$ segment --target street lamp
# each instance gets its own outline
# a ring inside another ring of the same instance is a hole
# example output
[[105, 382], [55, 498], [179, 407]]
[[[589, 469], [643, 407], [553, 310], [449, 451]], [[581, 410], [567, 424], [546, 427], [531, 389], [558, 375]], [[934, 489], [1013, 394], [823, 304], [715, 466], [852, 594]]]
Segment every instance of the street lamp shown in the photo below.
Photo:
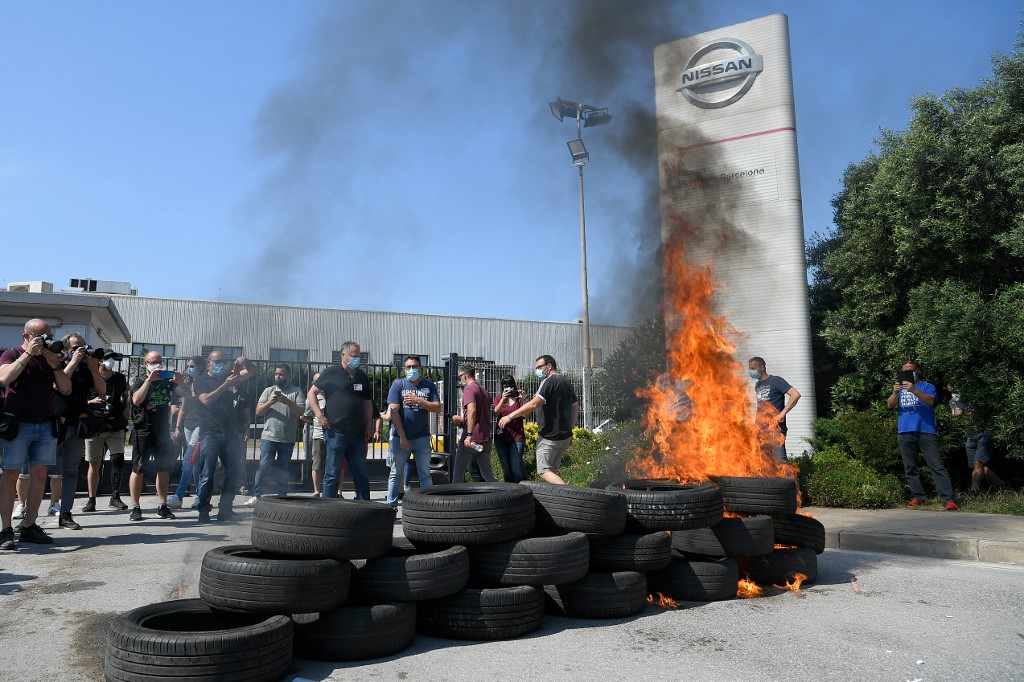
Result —
[[567, 143], [572, 159], [572, 164], [578, 168], [579, 180], [582, 300], [582, 313], [584, 358], [583, 381], [583, 426], [588, 429], [592, 428], [592, 389], [591, 385], [593, 362], [593, 355], [590, 340], [589, 307], [588, 294], [583, 168], [590, 158], [582, 139], [582, 128], [608, 124], [612, 118], [607, 109], [603, 109], [559, 98], [549, 104], [552, 114], [561, 121], [568, 117], [577, 121], [578, 137]]

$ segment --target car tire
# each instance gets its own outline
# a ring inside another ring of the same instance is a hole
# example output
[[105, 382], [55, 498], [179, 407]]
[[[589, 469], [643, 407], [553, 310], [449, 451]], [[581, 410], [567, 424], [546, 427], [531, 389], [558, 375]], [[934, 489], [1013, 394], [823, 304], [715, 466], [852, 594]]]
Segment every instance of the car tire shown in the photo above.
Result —
[[536, 630], [542, 625], [544, 612], [544, 591], [531, 585], [495, 588], [468, 588], [454, 595], [435, 600], [424, 601], [417, 604], [417, 632], [444, 638], [466, 640], [501, 640], [515, 638]]
[[627, 516], [627, 501], [620, 492], [524, 480], [521, 484], [531, 489], [534, 495], [536, 515], [536, 528], [569, 532], [574, 531], [612, 535], [621, 534], [625, 527]]
[[344, 606], [338, 609], [322, 613], [316, 621], [295, 625], [294, 654], [296, 658], [320, 661], [357, 661], [386, 657], [400, 652], [408, 647], [415, 638], [416, 626], [416, 604], [397, 602], [369, 605]]
[[711, 478], [721, 487], [724, 508], [731, 512], [741, 514], [763, 514], [772, 516], [794, 514], [798, 507], [798, 490], [797, 481], [789, 478], [720, 476]]
[[621, 571], [609, 573], [590, 573], [576, 581], [559, 585], [549, 585], [544, 587], [548, 612], [562, 616], [589, 619], [624, 618], [640, 613], [647, 606], [647, 580], [644, 573], [632, 571]]
[[652, 594], [658, 593], [676, 600], [704, 602], [730, 599], [736, 596], [738, 585], [738, 573], [737, 560], [732, 558], [710, 559], [694, 559], [676, 555], [668, 567], [648, 574], [648, 588]]
[[350, 591], [350, 599], [355, 603], [412, 602], [443, 597], [458, 592], [466, 586], [469, 578], [469, 559], [466, 547], [456, 546], [432, 553], [425, 553], [410, 547], [394, 546], [386, 556], [362, 562], [355, 562]]
[[535, 511], [532, 491], [524, 486], [508, 483], [460, 483], [411, 490], [404, 495], [402, 513], [402, 527], [406, 537], [416, 545], [429, 548], [457, 545], [469, 546], [495, 543], [527, 536], [533, 529], [535, 522]]
[[683, 484], [660, 480], [629, 480], [609, 485], [606, 490], [619, 491], [626, 497], [628, 510], [626, 532], [633, 533], [648, 531], [672, 531], [713, 526], [721, 520], [723, 508], [721, 491], [715, 483]]
[[472, 585], [492, 587], [518, 585], [533, 585], [538, 587], [575, 581], [586, 575], [589, 569], [589, 544], [585, 533], [574, 532], [563, 535], [524, 538], [469, 548], [470, 581]]
[[736, 557], [759, 556], [772, 552], [775, 542], [775, 538], [772, 517], [759, 515], [750, 517], [736, 517], [724, 518], [717, 524], [709, 528], [678, 531], [672, 532], [672, 545], [677, 551], [692, 554], [719, 557]]
[[666, 567], [673, 560], [671, 536], [662, 530], [652, 533], [608, 536], [589, 534], [588, 539], [590, 551], [590, 571], [595, 572], [617, 572], [621, 571], [644, 572]]
[[821, 554], [825, 548], [825, 529], [822, 523], [815, 518], [799, 514], [791, 514], [789, 515], [773, 517], [775, 543], [813, 549], [816, 554]]
[[252, 544], [265, 552], [291, 556], [332, 558], [341, 560], [374, 558], [385, 555], [392, 545], [395, 512], [385, 504], [367, 501], [291, 496], [264, 496], [259, 499], [254, 509], [251, 534]]
[[817, 576], [817, 556], [813, 549], [804, 547], [775, 549], [771, 554], [759, 557], [738, 558], [740, 572], [759, 585], [776, 585], [781, 586], [794, 580], [797, 573], [804, 575], [806, 583], [813, 583]]

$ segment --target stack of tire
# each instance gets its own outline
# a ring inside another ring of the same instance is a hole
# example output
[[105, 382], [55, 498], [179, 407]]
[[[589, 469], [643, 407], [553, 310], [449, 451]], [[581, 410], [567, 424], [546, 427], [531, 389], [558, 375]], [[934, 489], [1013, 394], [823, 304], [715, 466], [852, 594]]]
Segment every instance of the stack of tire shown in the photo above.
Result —
[[713, 481], [720, 491], [725, 515], [718, 523], [706, 527], [674, 531], [672, 535], [673, 559], [668, 567], [649, 576], [651, 590], [676, 599], [692, 601], [708, 601], [729, 599], [736, 596], [739, 578], [744, 577], [760, 585], [782, 585], [795, 580], [797, 574], [802, 574], [807, 582], [814, 582], [817, 574], [817, 555], [824, 550], [824, 527], [813, 518], [797, 514], [797, 484], [793, 479], [758, 477], [715, 477]]

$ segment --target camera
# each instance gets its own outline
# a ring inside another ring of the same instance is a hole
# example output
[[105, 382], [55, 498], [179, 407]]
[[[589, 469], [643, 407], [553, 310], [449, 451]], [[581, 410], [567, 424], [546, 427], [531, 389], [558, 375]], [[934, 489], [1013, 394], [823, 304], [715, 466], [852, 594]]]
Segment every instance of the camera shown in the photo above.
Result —
[[63, 351], [64, 347], [63, 341], [53, 339], [52, 334], [45, 334], [38, 337], [43, 340], [44, 348], [53, 353], [59, 353]]
[[91, 357], [98, 360], [103, 360], [106, 352], [103, 348], [95, 348], [95, 349], [91, 346], [87, 345], [85, 348], [85, 353], [87, 357]]

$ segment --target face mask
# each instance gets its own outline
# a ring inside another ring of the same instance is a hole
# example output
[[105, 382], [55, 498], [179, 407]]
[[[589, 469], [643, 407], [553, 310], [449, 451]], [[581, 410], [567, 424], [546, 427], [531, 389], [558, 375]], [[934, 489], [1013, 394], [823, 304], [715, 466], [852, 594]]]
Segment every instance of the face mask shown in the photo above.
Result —
[[158, 363], [147, 363], [146, 365], [147, 371], [152, 372], [158, 370], [162, 368], [162, 364]]
[[225, 362], [215, 362], [212, 367], [212, 371], [215, 375], [219, 375], [223, 373], [225, 369]]
[[284, 388], [288, 385], [288, 381], [286, 380], [280, 380], [275, 382], [276, 386], [283, 389]]
[[543, 379], [544, 378], [544, 374], [543, 369], [537, 368], [536, 368], [534, 374], [535, 372], [535, 376], [539, 379]]
[[413, 381], [417, 381], [420, 376], [420, 369], [413, 368], [406, 370], [406, 376], [408, 380]]
[[188, 377], [195, 377], [197, 373], [197, 371], [196, 367], [192, 366], [186, 368], [186, 373]]
[[111, 358], [103, 361], [103, 366], [107, 368], [109, 370], [113, 370], [113, 369], [115, 365], [115, 360]]
[[348, 362], [348, 368], [353, 369], [353, 370], [358, 368], [360, 364], [360, 357], [352, 357]]
[[759, 379], [761, 375], [761, 371], [759, 370], [753, 369], [755, 370], [748, 370], [748, 374], [751, 378], [755, 379]]

